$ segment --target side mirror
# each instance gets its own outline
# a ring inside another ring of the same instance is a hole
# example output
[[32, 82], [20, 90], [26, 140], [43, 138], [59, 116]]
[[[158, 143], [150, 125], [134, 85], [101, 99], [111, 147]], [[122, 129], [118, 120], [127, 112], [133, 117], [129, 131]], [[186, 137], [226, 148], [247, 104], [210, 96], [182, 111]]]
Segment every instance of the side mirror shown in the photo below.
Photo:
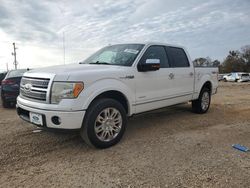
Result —
[[141, 72], [151, 71], [155, 71], [160, 69], [160, 59], [146, 59], [145, 63], [138, 64], [138, 71]]

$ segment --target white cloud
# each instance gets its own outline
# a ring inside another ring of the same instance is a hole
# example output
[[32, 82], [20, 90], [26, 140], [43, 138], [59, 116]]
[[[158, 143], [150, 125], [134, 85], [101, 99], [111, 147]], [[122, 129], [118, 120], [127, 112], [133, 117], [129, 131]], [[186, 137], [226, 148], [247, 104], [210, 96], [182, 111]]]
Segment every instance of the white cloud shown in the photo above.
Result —
[[13, 40], [17, 43], [18, 49], [17, 53], [19, 62], [21, 67], [37, 67], [63, 63], [62, 35], [65, 34], [66, 58], [66, 63], [78, 62], [100, 47], [112, 43], [116, 43], [138, 41], [158, 41], [170, 43], [177, 43], [186, 46], [191, 53], [191, 57], [206, 56], [222, 59], [230, 49], [236, 49], [243, 45], [250, 43], [250, 2], [247, 0], [219, 0], [215, 1], [195, 0], [186, 1], [182, 0], [178, 1], [164, 0], [126, 0], [116, 1], [112, 0], [104, 1], [99, 0], [89, 1], [85, 0], [79, 1], [50, 1], [46, 0], [42, 1], [24, 0], [20, 3], [19, 1], [14, 1], [2, 0], [0, 7], [0, 48], [3, 49], [0, 55], [0, 69], [5, 68], [5, 62], [12, 64], [13, 58], [11, 55]]

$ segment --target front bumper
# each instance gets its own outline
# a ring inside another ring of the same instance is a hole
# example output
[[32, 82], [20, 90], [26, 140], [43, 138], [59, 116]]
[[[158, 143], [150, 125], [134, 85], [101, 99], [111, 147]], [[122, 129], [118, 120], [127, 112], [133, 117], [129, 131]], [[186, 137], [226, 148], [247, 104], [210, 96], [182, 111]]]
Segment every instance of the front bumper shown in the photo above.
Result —
[[[43, 127], [47, 128], [64, 129], [79, 129], [81, 128], [85, 113], [85, 111], [64, 111], [46, 110], [42, 109], [34, 108], [20, 104], [17, 100], [17, 104], [16, 106], [17, 108], [17, 112], [20, 117], [21, 118], [26, 121], [30, 122], [29, 112], [30, 113], [31, 112], [36, 113], [42, 115], [43, 123]], [[58, 125], [54, 124], [52, 121], [52, 117], [56, 117], [55, 116], [59, 117], [61, 123]]]

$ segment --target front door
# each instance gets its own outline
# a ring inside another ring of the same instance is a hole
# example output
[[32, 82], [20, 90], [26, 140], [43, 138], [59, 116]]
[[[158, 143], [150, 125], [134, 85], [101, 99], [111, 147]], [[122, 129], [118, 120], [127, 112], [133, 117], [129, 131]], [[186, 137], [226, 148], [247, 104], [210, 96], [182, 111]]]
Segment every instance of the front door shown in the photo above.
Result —
[[165, 47], [163, 46], [154, 45], [147, 48], [139, 63], [145, 63], [147, 59], [160, 59], [160, 69], [155, 71], [137, 72], [136, 77], [136, 101], [135, 105], [136, 113], [138, 113], [159, 108], [162, 107], [167, 106], [166, 101], [167, 98], [176, 95], [176, 93], [172, 75], [173, 75], [172, 70], [169, 65], [169, 61], [167, 56]]

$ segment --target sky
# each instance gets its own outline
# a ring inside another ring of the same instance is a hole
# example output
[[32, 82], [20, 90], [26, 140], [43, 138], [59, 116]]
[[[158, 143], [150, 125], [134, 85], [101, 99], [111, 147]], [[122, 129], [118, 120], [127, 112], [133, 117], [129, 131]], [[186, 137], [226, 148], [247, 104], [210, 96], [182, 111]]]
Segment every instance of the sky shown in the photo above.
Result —
[[6, 69], [7, 65], [9, 69], [14, 69], [12, 53], [13, 49], [12, 43], [15, 42], [17, 47], [17, 54], [18, 68], [35, 68], [53, 65], [76, 63], [82, 61], [97, 50], [109, 44], [152, 41], [185, 46], [189, 52], [192, 59], [199, 57], [208, 57], [222, 61], [226, 56], [229, 50], [235, 50], [250, 44], [250, 0], [169, 0], [80, 0], [76, 1], [64, 0], [56, 0], [52, 1], [48, 0], [39, 1], [29, 0], [0, 0], [0, 70]]

